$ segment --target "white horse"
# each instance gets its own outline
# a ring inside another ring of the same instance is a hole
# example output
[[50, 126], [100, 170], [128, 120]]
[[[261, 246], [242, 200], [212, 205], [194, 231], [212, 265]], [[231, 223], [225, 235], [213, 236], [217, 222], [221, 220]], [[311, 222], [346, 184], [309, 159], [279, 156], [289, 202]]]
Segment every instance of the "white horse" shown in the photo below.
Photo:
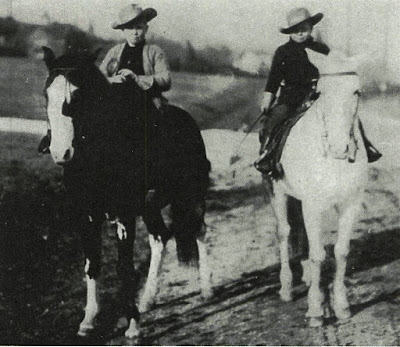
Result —
[[272, 206], [277, 219], [281, 264], [280, 279], [281, 283], [280, 296], [283, 301], [292, 301], [292, 274], [289, 264], [289, 245], [288, 241], [290, 229], [288, 221], [287, 204], [290, 195], [302, 202], [302, 209], [309, 246], [309, 260], [303, 263], [303, 279], [309, 286], [307, 315], [310, 319], [310, 326], [320, 326], [323, 322], [323, 309], [324, 295], [320, 287], [321, 265], [325, 258], [325, 252], [321, 237], [323, 212], [334, 206], [339, 210], [338, 237], [334, 249], [336, 261], [336, 271], [333, 287], [333, 308], [337, 319], [347, 319], [351, 316], [344, 280], [353, 224], [361, 205], [361, 200], [367, 180], [367, 157], [359, 129], [357, 111], [360, 89], [359, 76], [355, 73], [354, 60], [329, 60], [322, 61], [323, 66], [318, 66], [322, 76], [317, 85], [321, 95], [314, 104], [292, 129], [282, 153], [281, 162], [284, 172], [284, 179], [272, 181], [272, 186], [267, 178], [262, 179], [267, 188], [272, 188]]

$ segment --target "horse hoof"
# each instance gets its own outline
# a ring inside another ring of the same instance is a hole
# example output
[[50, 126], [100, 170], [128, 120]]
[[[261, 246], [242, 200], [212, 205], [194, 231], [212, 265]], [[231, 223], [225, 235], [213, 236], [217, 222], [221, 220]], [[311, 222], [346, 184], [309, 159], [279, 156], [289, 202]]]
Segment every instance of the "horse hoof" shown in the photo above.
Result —
[[310, 287], [311, 283], [311, 278], [310, 280], [309, 276], [303, 276], [301, 280], [307, 287]]
[[323, 317], [326, 319], [329, 319], [333, 317], [334, 315], [335, 317], [335, 315], [331, 308], [329, 307], [325, 307], [324, 309], [324, 313]]
[[126, 317], [122, 317], [120, 318], [119, 318], [117, 323], [114, 328], [114, 332], [116, 332], [122, 329], [124, 329], [128, 327], [128, 321]]
[[143, 313], [151, 311], [154, 307], [155, 305], [155, 301], [147, 301], [143, 302], [140, 302], [138, 306], [138, 309], [140, 313]]
[[213, 298], [214, 294], [214, 291], [210, 288], [211, 289], [203, 290], [202, 289], [201, 296], [202, 300], [208, 300], [212, 298]]
[[293, 296], [291, 292], [282, 292], [282, 291], [278, 294], [280, 294], [280, 297], [283, 302], [289, 302], [293, 301]]
[[316, 327], [321, 327], [323, 324], [323, 318], [321, 317], [311, 317], [309, 321], [309, 326], [313, 328]]
[[346, 309], [343, 309], [335, 311], [336, 318], [339, 320], [346, 320], [350, 318], [351, 317], [351, 313], [349, 308], [344, 308]]
[[94, 326], [91, 324], [81, 324], [77, 333], [78, 336], [82, 337], [86, 337], [92, 333], [94, 329]]
[[129, 339], [136, 339], [140, 338], [140, 332], [136, 331], [130, 331], [130, 329], [128, 329], [125, 333], [125, 337]]
[[133, 319], [131, 319], [129, 327], [125, 332], [125, 337], [129, 339], [135, 339], [140, 337], [141, 335], [140, 328], [139, 330], [138, 323]]

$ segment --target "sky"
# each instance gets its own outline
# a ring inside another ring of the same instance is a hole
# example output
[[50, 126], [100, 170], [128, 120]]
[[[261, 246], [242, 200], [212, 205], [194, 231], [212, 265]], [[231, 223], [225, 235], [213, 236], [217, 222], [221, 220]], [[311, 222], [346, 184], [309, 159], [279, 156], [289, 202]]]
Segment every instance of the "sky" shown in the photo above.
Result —
[[[356, 51], [381, 50], [382, 40], [397, 40], [400, 22], [400, 1], [380, 0], [236, 0], [136, 0], [143, 8], [152, 7], [158, 11], [158, 16], [151, 21], [149, 32], [182, 42], [189, 40], [196, 47], [225, 45], [236, 51], [272, 51], [287, 40], [287, 36], [280, 33], [278, 28], [286, 26], [286, 12], [293, 7], [306, 6], [312, 14], [323, 12], [325, 17], [316, 27], [330, 45], [346, 50], [350, 47]], [[122, 37], [120, 31], [110, 28], [122, 6], [132, 2], [132, 0], [0, 0], [0, 16], [5, 16], [10, 13], [18, 20], [36, 23], [45, 23], [47, 14], [51, 21], [66, 22], [74, 24], [87, 30], [90, 22], [93, 26], [96, 34], [103, 37], [117, 39]]]

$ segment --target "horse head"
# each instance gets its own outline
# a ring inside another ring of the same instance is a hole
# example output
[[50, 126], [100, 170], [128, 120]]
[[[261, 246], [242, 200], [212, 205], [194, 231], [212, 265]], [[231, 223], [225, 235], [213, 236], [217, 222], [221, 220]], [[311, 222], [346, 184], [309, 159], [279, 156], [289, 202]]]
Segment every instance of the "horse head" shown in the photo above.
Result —
[[349, 148], [351, 146], [355, 122], [356, 122], [359, 99], [361, 92], [361, 86], [359, 77], [357, 73], [361, 62], [364, 60], [364, 56], [360, 56], [348, 58], [338, 52], [332, 52], [326, 56], [307, 50], [310, 61], [317, 67], [320, 73], [320, 78], [317, 89], [321, 96], [318, 101], [319, 106], [318, 111], [323, 122], [324, 130], [327, 136], [329, 150], [334, 157], [339, 158], [346, 158], [349, 154]]
[[49, 72], [44, 91], [47, 103], [46, 108], [51, 134], [50, 151], [54, 161], [58, 164], [65, 164], [73, 159], [75, 150], [74, 142], [76, 135], [74, 125], [77, 119], [82, 118], [84, 111], [80, 106], [81, 94], [93, 87], [94, 80], [92, 75], [100, 73], [94, 64], [97, 57], [98, 51], [94, 54], [67, 54], [56, 58], [51, 48], [43, 47], [44, 53], [44, 60]]

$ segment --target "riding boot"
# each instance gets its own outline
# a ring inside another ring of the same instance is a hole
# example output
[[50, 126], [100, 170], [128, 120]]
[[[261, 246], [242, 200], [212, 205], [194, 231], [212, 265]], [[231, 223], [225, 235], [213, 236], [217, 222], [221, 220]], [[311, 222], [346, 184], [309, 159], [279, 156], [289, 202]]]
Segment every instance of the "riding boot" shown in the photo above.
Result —
[[270, 155], [269, 154], [268, 150], [264, 150], [254, 164], [255, 168], [262, 173], [263, 173], [267, 174], [271, 172], [273, 168], [273, 161]]
[[378, 160], [382, 157], [382, 155], [376, 147], [370, 142], [365, 133], [364, 127], [363, 126], [361, 122], [361, 120], [359, 120], [359, 127], [362, 137], [367, 154], [368, 162], [370, 163], [374, 162]]
[[271, 158], [269, 145], [271, 136], [270, 135], [270, 131], [266, 129], [262, 129], [260, 132], [260, 136], [259, 137], [261, 144], [259, 152], [260, 156], [259, 157], [255, 162], [254, 164], [257, 170], [263, 173], [269, 173], [272, 169], [273, 167]]

